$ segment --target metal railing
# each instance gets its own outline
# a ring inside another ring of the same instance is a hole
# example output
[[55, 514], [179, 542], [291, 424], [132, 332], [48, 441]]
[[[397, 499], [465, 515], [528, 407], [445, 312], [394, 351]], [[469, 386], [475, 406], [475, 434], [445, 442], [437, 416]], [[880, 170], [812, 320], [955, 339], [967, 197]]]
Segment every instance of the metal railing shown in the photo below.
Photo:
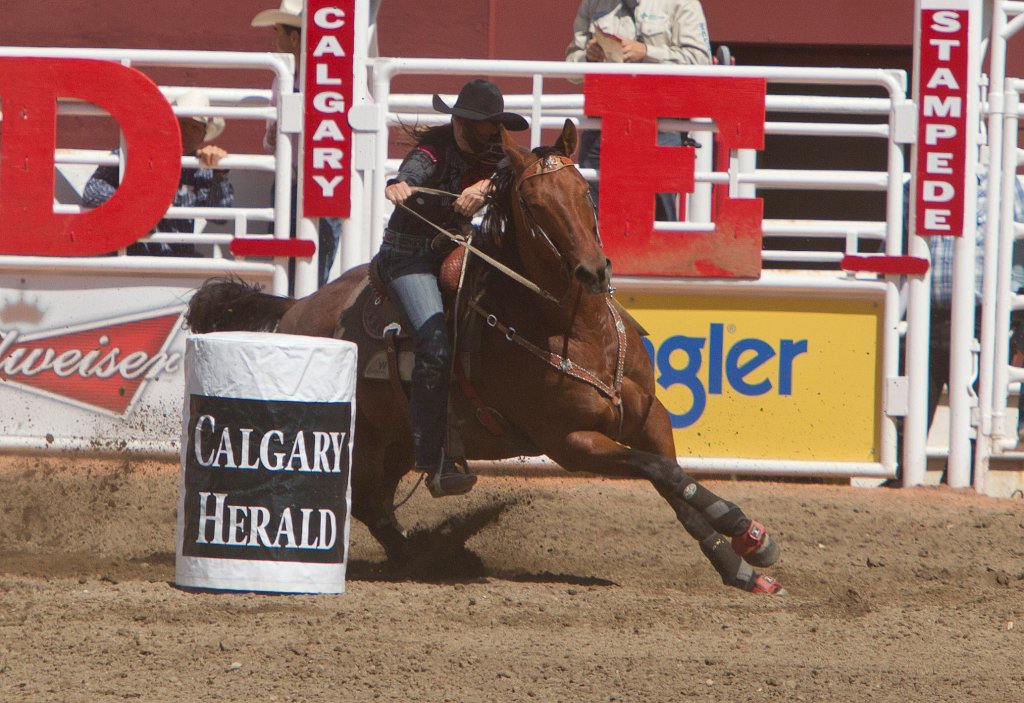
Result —
[[[907, 115], [906, 76], [902, 71], [810, 68], [672, 66], [649, 64], [635, 66], [574, 64], [554, 62], [406, 59], [384, 58], [373, 60], [373, 99], [382, 109], [377, 118], [376, 163], [385, 163], [385, 169], [376, 171], [371, 189], [370, 240], [352, 264], [368, 259], [379, 245], [388, 208], [382, 195], [385, 179], [396, 171], [400, 160], [388, 158], [387, 126], [440, 124], [448, 118], [433, 112], [430, 94], [391, 94], [391, 80], [398, 75], [459, 75], [518, 76], [532, 78], [533, 93], [506, 96], [506, 109], [519, 111], [531, 122], [530, 147], [539, 146], [542, 130], [559, 127], [567, 117], [583, 128], [599, 127], [600, 120], [583, 115], [583, 95], [544, 93], [545, 82], [554, 79], [580, 79], [588, 73], [611, 73], [766, 78], [770, 86], [873, 87], [886, 94], [886, 98], [769, 94], [765, 102], [768, 114], [811, 114], [829, 121], [785, 121], [768, 119], [766, 135], [817, 138], [849, 137], [885, 142], [887, 155], [877, 171], [830, 169], [780, 169], [756, 168], [756, 156], [742, 149], [738, 155], [741, 170], [737, 173], [714, 171], [710, 136], [715, 127], [708, 120], [664, 120], [662, 126], [689, 131], [705, 147], [697, 150], [696, 188], [687, 201], [688, 222], [655, 224], [659, 231], [699, 232], [709, 230], [712, 185], [737, 183], [741, 197], [755, 197], [759, 190], [837, 191], [864, 191], [885, 193], [885, 218], [874, 221], [797, 220], [793, 219], [764, 220], [764, 231], [768, 244], [783, 236], [833, 240], [838, 251], [809, 250], [788, 252], [766, 247], [763, 260], [779, 264], [827, 263], [837, 266], [845, 253], [858, 253], [861, 239], [884, 243], [886, 254], [898, 254], [902, 248], [904, 160], [902, 145], [912, 140], [913, 118]], [[580, 169], [591, 181], [599, 176], [594, 169]], [[840, 116], [856, 116], [859, 121], [838, 121]]]

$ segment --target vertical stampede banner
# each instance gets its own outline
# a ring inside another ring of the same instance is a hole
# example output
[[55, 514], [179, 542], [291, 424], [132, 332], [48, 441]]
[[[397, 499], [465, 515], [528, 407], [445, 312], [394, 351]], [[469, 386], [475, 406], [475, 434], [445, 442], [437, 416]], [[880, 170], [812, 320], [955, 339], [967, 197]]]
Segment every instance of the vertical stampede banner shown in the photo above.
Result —
[[966, 222], [965, 201], [966, 182], [974, 172], [968, 168], [968, 157], [973, 158], [970, 128], [976, 86], [972, 84], [971, 43], [972, 1], [968, 0], [922, 0], [919, 9], [920, 42], [916, 96], [919, 106], [916, 156], [915, 229], [918, 236], [939, 235], [962, 236]]
[[179, 498], [177, 584], [188, 587], [258, 591], [343, 593], [349, 527], [350, 479], [354, 417], [356, 351], [354, 345], [337, 340], [254, 333], [219, 333], [188, 338], [185, 361], [186, 385], [182, 448], [182, 477]]

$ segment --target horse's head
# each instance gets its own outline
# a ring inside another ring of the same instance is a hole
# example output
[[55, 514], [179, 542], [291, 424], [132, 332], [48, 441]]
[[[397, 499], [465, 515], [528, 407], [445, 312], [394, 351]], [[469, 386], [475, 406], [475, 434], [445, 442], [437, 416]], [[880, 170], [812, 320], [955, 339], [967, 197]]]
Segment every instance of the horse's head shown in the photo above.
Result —
[[575, 125], [567, 119], [562, 132], [553, 147], [542, 147], [530, 152], [518, 147], [508, 132], [503, 130], [503, 146], [511, 171], [509, 182], [508, 203], [516, 229], [516, 243], [519, 255], [531, 275], [551, 282], [553, 274], [567, 276], [591, 293], [599, 294], [608, 293], [611, 274], [611, 263], [604, 254], [599, 236], [595, 211], [588, 184], [575, 167], [571, 157], [576, 150], [578, 139]]

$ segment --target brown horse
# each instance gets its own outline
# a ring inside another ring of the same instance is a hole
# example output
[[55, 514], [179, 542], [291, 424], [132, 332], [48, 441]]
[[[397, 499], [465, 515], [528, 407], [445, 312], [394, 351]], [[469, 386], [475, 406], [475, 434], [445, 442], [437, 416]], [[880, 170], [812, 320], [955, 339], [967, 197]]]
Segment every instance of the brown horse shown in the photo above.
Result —
[[[545, 454], [565, 469], [614, 476], [642, 477], [650, 481], [728, 585], [759, 593], [782, 593], [778, 582], [753, 570], [776, 562], [780, 552], [761, 524], [747, 518], [738, 507], [710, 492], [679, 469], [668, 412], [656, 397], [653, 369], [635, 324], [620, 313], [610, 294], [610, 263], [603, 252], [588, 186], [570, 159], [577, 146], [577, 130], [568, 120], [555, 146], [527, 152], [503, 133], [506, 164], [496, 173], [490, 207], [484, 223], [481, 250], [539, 286], [543, 295], [492, 269], [482, 276], [486, 281], [462, 317], [478, 321], [479, 368], [472, 374], [474, 391], [453, 392], [453, 413], [462, 419], [462, 435], [468, 459], [490, 459]], [[195, 333], [241, 329], [342, 338], [358, 343], [360, 360], [352, 485], [352, 514], [367, 525], [391, 558], [402, 559], [408, 544], [393, 512], [397, 483], [414, 465], [407, 413], [386, 381], [364, 377], [367, 359], [383, 345], [368, 335], [362, 323], [362, 305], [376, 294], [366, 285], [367, 269], [362, 265], [300, 301], [268, 295], [240, 281], [208, 281], [191, 300], [187, 320]], [[507, 431], [497, 437], [476, 420], [480, 404], [496, 414]], [[478, 257], [469, 254], [467, 281], [489, 267]]]

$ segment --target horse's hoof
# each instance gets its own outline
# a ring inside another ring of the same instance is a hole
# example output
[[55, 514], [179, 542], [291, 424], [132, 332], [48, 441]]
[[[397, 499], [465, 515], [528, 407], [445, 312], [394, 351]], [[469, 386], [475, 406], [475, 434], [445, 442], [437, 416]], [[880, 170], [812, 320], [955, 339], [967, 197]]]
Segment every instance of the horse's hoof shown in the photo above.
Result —
[[748, 592], [755, 594], [780, 595], [788, 594], [778, 581], [773, 577], [761, 574], [757, 574], [751, 581], [749, 585]]
[[753, 566], [764, 568], [773, 565], [780, 558], [780, 549], [767, 532], [763, 524], [751, 519], [750, 524], [745, 532], [732, 538], [732, 547], [736, 554], [742, 557], [745, 561]]

